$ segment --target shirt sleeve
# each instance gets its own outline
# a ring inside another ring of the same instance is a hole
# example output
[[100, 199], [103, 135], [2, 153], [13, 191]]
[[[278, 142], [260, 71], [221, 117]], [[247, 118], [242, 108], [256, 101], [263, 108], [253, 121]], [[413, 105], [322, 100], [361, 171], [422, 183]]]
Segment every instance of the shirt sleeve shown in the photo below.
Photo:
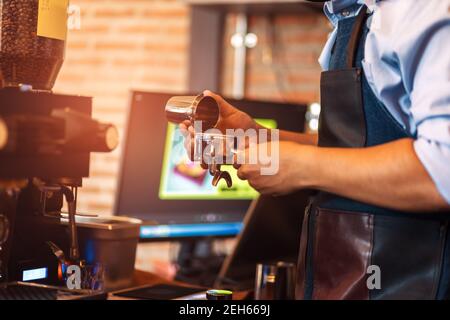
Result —
[[450, 12], [450, 0], [430, 0], [426, 1], [406, 1], [410, 7], [396, 28], [396, 50], [404, 87], [409, 94], [410, 102], [410, 113], [416, 128], [417, 138], [414, 144], [415, 152], [432, 179], [443, 198], [450, 204]]

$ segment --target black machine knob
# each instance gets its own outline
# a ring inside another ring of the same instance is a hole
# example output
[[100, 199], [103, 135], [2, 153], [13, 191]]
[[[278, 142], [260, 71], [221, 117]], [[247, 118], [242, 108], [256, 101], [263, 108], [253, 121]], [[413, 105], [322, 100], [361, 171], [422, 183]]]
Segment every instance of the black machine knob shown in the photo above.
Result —
[[213, 290], [209, 290], [206, 292], [206, 296], [207, 300], [232, 300], [232, 291], [226, 290], [221, 290], [211, 289]]
[[94, 151], [101, 152], [108, 152], [114, 150], [118, 146], [119, 140], [119, 135], [118, 131], [116, 127], [110, 124], [104, 124], [98, 123], [98, 130], [96, 136], [96, 140], [95, 144], [96, 150]]
[[8, 142], [8, 138], [9, 134], [8, 129], [6, 122], [2, 119], [0, 117], [0, 150], [4, 149], [6, 146]]

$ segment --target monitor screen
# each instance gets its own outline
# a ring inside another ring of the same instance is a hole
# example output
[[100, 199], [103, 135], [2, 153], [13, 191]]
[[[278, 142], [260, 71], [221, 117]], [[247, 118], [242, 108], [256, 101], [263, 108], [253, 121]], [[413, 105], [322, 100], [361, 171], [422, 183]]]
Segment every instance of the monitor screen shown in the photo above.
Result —
[[[165, 104], [174, 94], [142, 92], [132, 92], [125, 135], [122, 144], [122, 157], [115, 206], [115, 214], [137, 217], [145, 221], [145, 225], [140, 232], [142, 237], [150, 240], [172, 238], [212, 236], [231, 236], [239, 232], [243, 218], [252, 199], [258, 196], [257, 192], [250, 187], [247, 182], [239, 180], [234, 169], [230, 166], [223, 166], [223, 170], [229, 171], [233, 179], [233, 186], [228, 188], [221, 182], [218, 187], [212, 187], [211, 176], [197, 165], [189, 160], [183, 146], [183, 138], [175, 125], [167, 123], [165, 115]], [[295, 131], [303, 131], [306, 106], [266, 102], [227, 100], [234, 105], [246, 112], [259, 121], [264, 126]]]

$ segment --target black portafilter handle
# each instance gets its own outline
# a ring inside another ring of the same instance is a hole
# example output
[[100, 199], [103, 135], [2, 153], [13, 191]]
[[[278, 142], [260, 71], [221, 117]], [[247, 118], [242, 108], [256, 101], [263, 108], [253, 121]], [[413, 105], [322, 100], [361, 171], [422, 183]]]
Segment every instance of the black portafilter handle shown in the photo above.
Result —
[[117, 128], [113, 125], [108, 123], [108, 124], [97, 122], [97, 129], [94, 135], [93, 139], [92, 150], [90, 151], [97, 152], [110, 152], [114, 150], [118, 146], [119, 140], [119, 136]]

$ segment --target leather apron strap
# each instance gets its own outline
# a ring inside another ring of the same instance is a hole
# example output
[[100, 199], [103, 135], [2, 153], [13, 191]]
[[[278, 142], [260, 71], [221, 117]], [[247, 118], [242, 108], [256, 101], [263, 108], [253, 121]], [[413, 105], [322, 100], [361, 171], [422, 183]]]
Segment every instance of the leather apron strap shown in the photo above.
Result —
[[363, 5], [353, 25], [350, 38], [346, 50], [346, 68], [342, 69], [326, 71], [321, 73], [321, 101], [323, 108], [320, 116], [319, 137], [319, 146], [328, 147], [364, 147], [366, 144], [366, 125], [363, 102], [361, 81], [362, 73], [361, 68], [354, 67], [356, 54], [359, 46], [364, 24], [367, 16], [367, 8]]
[[347, 68], [350, 69], [355, 67], [355, 63], [356, 55], [360, 41], [363, 30], [363, 26], [367, 16], [367, 7], [364, 5], [360, 10], [356, 18], [349, 41], [347, 48]]

